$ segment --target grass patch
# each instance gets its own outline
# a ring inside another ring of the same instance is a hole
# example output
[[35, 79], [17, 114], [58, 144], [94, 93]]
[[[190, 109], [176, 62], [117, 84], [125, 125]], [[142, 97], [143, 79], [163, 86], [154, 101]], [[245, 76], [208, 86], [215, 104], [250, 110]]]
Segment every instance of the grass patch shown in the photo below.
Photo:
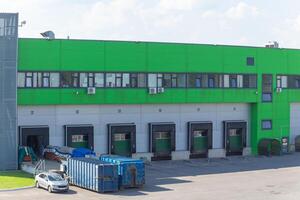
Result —
[[33, 175], [26, 173], [22, 171], [0, 171], [0, 190], [7, 189], [14, 189], [23, 187], [32, 186], [34, 185], [34, 180]]

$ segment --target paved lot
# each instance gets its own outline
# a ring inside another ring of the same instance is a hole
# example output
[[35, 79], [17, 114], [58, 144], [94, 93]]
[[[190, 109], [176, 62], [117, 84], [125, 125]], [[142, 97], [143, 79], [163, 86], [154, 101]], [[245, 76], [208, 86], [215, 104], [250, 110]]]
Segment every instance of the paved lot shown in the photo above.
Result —
[[33, 200], [37, 199], [42, 200], [69, 200], [120, 199], [140, 199], [144, 198], [151, 199], [165, 199], [180, 200], [184, 199], [188, 200], [192, 199], [203, 200], [210, 199], [214, 200], [218, 199], [227, 200], [266, 200], [270, 199], [275, 200], [294, 200], [299, 200], [300, 196], [300, 153], [293, 153], [295, 154], [269, 158], [263, 157], [232, 157], [228, 159], [217, 159], [208, 161], [204, 159], [187, 161], [172, 161], [154, 162], [147, 166], [146, 170], [147, 174], [146, 180], [147, 182], [144, 188], [126, 190], [110, 194], [100, 194], [75, 187], [72, 187], [68, 194], [49, 194], [47, 191], [35, 188], [11, 192], [0, 192], [0, 200], [8, 199], [27, 200]]

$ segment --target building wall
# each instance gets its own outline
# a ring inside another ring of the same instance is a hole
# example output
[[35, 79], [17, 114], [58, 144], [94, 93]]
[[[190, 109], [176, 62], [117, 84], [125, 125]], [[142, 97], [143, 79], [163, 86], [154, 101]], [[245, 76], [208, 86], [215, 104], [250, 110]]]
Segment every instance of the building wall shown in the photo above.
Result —
[[16, 96], [17, 90], [16, 85], [17, 63], [17, 54], [18, 32], [18, 14], [8, 14], [0, 13], [0, 153], [0, 170], [16, 169], [17, 165], [16, 126], [16, 117], [17, 113], [16, 106]]
[[[243, 103], [250, 104], [251, 122], [251, 141], [252, 153], [257, 154], [257, 144], [261, 138], [278, 138], [290, 135], [290, 102], [300, 102], [300, 89], [285, 89], [281, 92], [276, 93], [276, 74], [300, 74], [300, 50], [288, 49], [275, 49], [252, 47], [247, 47], [216, 45], [186, 44], [147, 42], [99, 41], [87, 40], [61, 40], [19, 39], [19, 58], [18, 71], [80, 71], [107, 72], [180, 72], [187, 73], [191, 72], [234, 73], [250, 73], [257, 74], [257, 89], [234, 89], [230, 88], [212, 89], [192, 89], [178, 88], [166, 89], [163, 94], [155, 95], [149, 95], [146, 88], [135, 89], [131, 88], [126, 89], [110, 88], [97, 88], [95, 95], [86, 95], [86, 89], [74, 88], [57, 89], [53, 88], [47, 89], [18, 89], [18, 104], [22, 106], [57, 105], [109, 105], [120, 104], [124, 105], [145, 104], [172, 104]], [[273, 74], [273, 82], [272, 87], [273, 95], [273, 102], [266, 103], [262, 102], [262, 74]], [[261, 123], [265, 119], [272, 119], [273, 130], [262, 130]], [[252, 66], [245, 65], [247, 56], [254, 57], [256, 65]]]
[[96, 105], [52, 106], [18, 106], [18, 122], [19, 126], [30, 125], [48, 125], [50, 128], [50, 145], [64, 145], [64, 134], [63, 125], [90, 124], [94, 125], [94, 131], [95, 151], [101, 153], [107, 153], [107, 129], [106, 125], [110, 123], [130, 123], [134, 122], [136, 125], [136, 134], [137, 152], [149, 152], [149, 142], [148, 123], [153, 122], [174, 122], [176, 125], [176, 150], [187, 150], [187, 122], [192, 121], [209, 121], [213, 122], [213, 148], [223, 148], [223, 129], [222, 122], [225, 120], [243, 120], [248, 122], [247, 136], [248, 140], [247, 144], [250, 146], [250, 104], [159, 104], [155, 105]]

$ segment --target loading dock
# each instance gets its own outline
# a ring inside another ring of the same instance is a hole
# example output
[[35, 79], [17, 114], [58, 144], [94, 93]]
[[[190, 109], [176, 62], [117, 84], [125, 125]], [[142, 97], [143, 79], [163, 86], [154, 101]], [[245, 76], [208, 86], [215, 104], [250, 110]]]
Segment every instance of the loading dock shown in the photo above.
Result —
[[87, 148], [93, 150], [94, 148], [94, 129], [92, 125], [66, 125], [64, 126], [65, 136], [65, 145], [69, 147], [78, 148]]
[[154, 156], [150, 159], [154, 161], [157, 160], [171, 160], [172, 156], [171, 157], [172, 151], [175, 151], [175, 123], [149, 123], [149, 151], [153, 153]]
[[196, 158], [207, 157], [208, 155], [208, 149], [212, 149], [212, 126], [213, 128], [212, 122], [189, 122], [187, 123], [188, 129], [188, 148], [190, 152], [190, 158]]
[[49, 127], [47, 126], [19, 126], [19, 145], [22, 146], [28, 146], [32, 148], [34, 152], [38, 157], [42, 157], [44, 148], [48, 145], [49, 145]]
[[243, 155], [243, 148], [246, 147], [246, 138], [247, 126], [247, 122], [243, 121], [223, 121], [224, 135], [224, 147], [226, 151], [226, 156], [233, 155]]
[[136, 125], [133, 123], [126, 123], [128, 124], [122, 123], [118, 123], [113, 124], [109, 124], [107, 125], [108, 129], [108, 153], [110, 154], [114, 154], [124, 156], [131, 156], [133, 152], [134, 154], [136, 151]]

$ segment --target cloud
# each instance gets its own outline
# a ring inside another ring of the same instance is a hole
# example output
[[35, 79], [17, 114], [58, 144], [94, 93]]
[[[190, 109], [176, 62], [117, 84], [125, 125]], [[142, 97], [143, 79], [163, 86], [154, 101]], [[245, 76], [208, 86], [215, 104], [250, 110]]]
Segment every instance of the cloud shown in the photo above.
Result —
[[161, 0], [159, 3], [159, 7], [163, 9], [184, 10], [191, 10], [194, 6], [200, 2], [200, 0]]
[[259, 12], [257, 7], [246, 4], [248, 3], [243, 2], [239, 2], [237, 5], [230, 8], [225, 12], [225, 16], [231, 19], [243, 19], [245, 17], [253, 17], [258, 16]]
[[251, 45], [264, 45], [266, 41], [272, 40], [276, 40], [285, 46], [300, 46], [300, 41], [298, 36], [300, 32], [299, 0], [279, 0], [275, 2], [256, 0], [229, 0], [225, 1], [215, 0], [154, 0], [150, 1], [146, 0], [74, 0], [70, 1], [52, 0], [0, 0], [0, 11], [9, 12], [20, 12], [20, 20], [27, 20], [27, 24], [21, 28], [19, 32], [21, 37], [34, 37], [41, 38], [39, 33], [48, 30], [53, 30], [58, 38], [66, 38], [69, 34], [71, 38], [88, 39], [115, 40], [130, 40], [179, 42]]

